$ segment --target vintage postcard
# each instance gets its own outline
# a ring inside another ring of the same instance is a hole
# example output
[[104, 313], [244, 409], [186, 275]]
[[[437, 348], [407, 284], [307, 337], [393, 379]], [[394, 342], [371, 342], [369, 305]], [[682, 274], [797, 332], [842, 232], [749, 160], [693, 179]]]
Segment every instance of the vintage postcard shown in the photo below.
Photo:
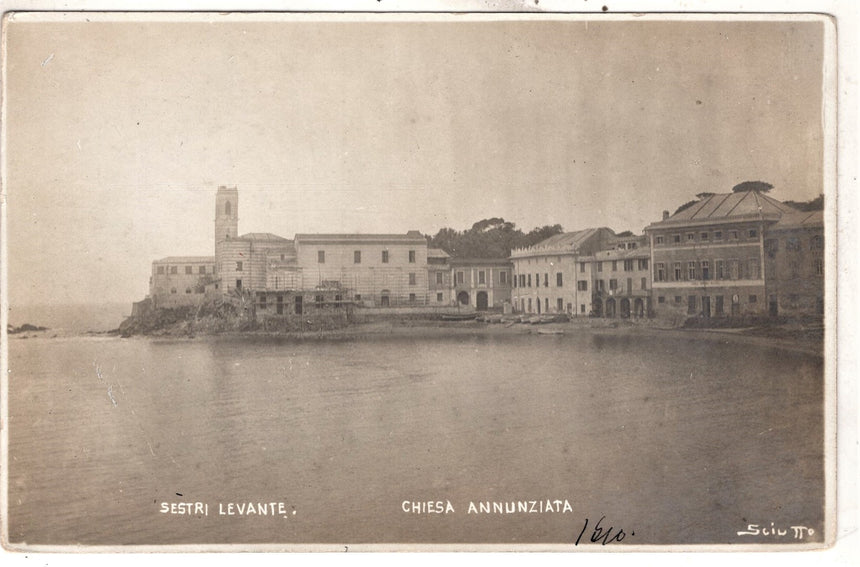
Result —
[[583, 551], [820, 550], [836, 542], [837, 19], [826, 15], [526, 12], [415, 13], [7, 12], [3, 20], [3, 544], [9, 551]]

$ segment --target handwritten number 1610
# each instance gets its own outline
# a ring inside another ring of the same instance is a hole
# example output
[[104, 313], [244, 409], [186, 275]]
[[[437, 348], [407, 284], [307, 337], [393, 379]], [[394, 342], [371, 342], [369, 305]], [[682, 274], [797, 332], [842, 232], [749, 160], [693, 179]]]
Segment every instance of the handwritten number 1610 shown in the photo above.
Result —
[[[598, 543], [605, 545], [615, 542], [621, 542], [627, 535], [621, 527], [613, 533], [614, 527], [610, 526], [607, 530], [601, 526], [601, 522], [606, 518], [603, 515], [596, 523], [592, 529], [590, 534], [585, 542]], [[582, 529], [576, 540], [575, 545], [579, 545], [588, 530], [590, 520], [586, 518]], [[635, 532], [631, 532], [630, 535], [635, 537]]]

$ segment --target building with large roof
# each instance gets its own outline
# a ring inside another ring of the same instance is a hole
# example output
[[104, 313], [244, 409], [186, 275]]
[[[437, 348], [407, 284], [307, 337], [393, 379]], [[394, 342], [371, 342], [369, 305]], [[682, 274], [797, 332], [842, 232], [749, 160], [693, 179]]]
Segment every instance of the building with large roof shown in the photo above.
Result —
[[821, 213], [804, 213], [757, 190], [717, 194], [701, 193], [696, 201], [670, 215], [665, 210], [662, 220], [650, 224], [645, 230], [649, 238], [653, 273], [653, 299], [657, 315], [678, 319], [696, 316], [707, 318], [713, 317], [811, 312], [820, 304], [823, 310], [823, 259], [823, 219]]

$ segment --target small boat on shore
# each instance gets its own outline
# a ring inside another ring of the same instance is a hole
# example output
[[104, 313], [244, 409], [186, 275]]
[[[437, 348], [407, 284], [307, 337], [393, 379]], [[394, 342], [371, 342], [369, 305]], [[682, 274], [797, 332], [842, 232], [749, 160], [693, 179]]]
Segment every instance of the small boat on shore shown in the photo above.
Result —
[[477, 317], [477, 313], [465, 313], [461, 314], [443, 314], [440, 318], [444, 321], [464, 321], [473, 320]]

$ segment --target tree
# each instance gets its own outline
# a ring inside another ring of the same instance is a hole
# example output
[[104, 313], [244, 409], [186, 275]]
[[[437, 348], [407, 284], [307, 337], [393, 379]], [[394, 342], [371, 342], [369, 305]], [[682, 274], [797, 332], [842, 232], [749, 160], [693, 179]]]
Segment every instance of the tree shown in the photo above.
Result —
[[773, 185], [769, 183], [760, 181], [745, 181], [733, 187], [732, 192], [737, 193], [751, 191], [755, 191], [765, 193], [773, 189]]
[[819, 196], [809, 201], [803, 201], [799, 202], [795, 201], [785, 201], [784, 203], [794, 208], [804, 212], [821, 211], [824, 207], [824, 197], [822, 193]]

